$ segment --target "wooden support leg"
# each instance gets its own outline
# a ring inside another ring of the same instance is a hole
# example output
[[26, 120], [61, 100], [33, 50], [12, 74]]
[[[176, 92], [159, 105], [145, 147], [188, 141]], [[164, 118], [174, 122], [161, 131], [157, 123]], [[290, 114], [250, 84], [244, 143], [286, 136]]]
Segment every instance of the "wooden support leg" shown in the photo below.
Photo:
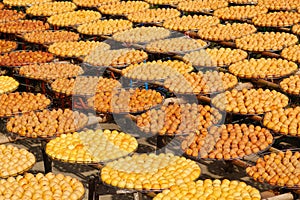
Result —
[[232, 162], [230, 161], [225, 161], [226, 165], [226, 166], [224, 170], [228, 173], [232, 173], [234, 170], [234, 166]]
[[46, 147], [47, 141], [43, 140], [41, 142], [41, 148], [44, 164], [44, 169], [45, 173], [53, 172], [52, 171], [52, 161], [48, 156], [46, 153], [45, 148], [46, 150]]
[[30, 80], [26, 79], [25, 78], [26, 90], [28, 93], [30, 89], [29, 85], [29, 81]]
[[65, 107], [65, 102], [66, 96], [64, 95], [60, 95], [60, 98], [59, 96], [61, 103], [61, 105], [64, 110]]
[[88, 200], [94, 200], [95, 192], [96, 177], [93, 175], [92, 174], [89, 178], [88, 183], [88, 191], [89, 189], [88, 194]]
[[113, 72], [110, 73], [110, 74], [113, 79], [117, 79], [116, 78]]
[[141, 193], [137, 192], [136, 192], [134, 193], [133, 194], [134, 200], [142, 200], [142, 196]]
[[42, 94], [46, 94], [46, 89], [45, 82], [43, 80], [41, 83], [41, 88]]
[[159, 135], [157, 135], [156, 150], [156, 154], [164, 153], [165, 151], [165, 149], [163, 149], [165, 144], [164, 143], [165, 136]]
[[95, 181], [95, 185], [94, 200], [98, 200], [100, 196], [110, 194], [117, 194], [117, 191], [115, 189], [103, 184], [102, 180], [101, 180], [98, 178], [96, 178]]

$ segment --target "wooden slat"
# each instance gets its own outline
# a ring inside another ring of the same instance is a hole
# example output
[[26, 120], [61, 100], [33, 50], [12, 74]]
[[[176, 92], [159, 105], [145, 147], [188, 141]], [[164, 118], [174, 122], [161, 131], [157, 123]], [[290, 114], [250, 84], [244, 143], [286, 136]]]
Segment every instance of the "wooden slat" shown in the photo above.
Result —
[[276, 196], [267, 198], [263, 198], [263, 200], [293, 200], [294, 198], [292, 194], [290, 193], [284, 193], [286, 194], [281, 194]]
[[281, 28], [276, 28], [279, 30], [285, 32], [291, 32], [291, 28], [279, 27]]
[[246, 168], [251, 166], [253, 166], [248, 163], [244, 161], [237, 159], [232, 161], [233, 164], [243, 168]]
[[260, 116], [258, 116], [256, 115], [249, 118], [255, 121], [259, 121], [257, 122], [262, 121], [263, 118]]
[[133, 115], [129, 114], [128, 117], [135, 122], [137, 122], [137, 117]]
[[108, 39], [107, 40], [111, 39], [112, 41], [112, 37], [103, 35], [99, 36], [104, 39]]
[[270, 152], [277, 153], [281, 151], [273, 147], [270, 147], [269, 150]]
[[266, 52], [261, 52], [261, 55], [274, 58], [281, 58], [281, 55], [276, 53], [270, 52], [264, 51]]
[[168, 104], [172, 103], [183, 104], [187, 102], [183, 99], [181, 98], [166, 98], [164, 102], [163, 101], [163, 105], [167, 106]]
[[205, 96], [198, 95], [197, 97], [198, 99], [199, 100], [207, 103], [211, 103], [211, 99], [209, 97]]
[[196, 32], [191, 31], [187, 31], [189, 32], [186, 32], [186, 36], [187, 35], [192, 38], [199, 38]]
[[108, 67], [107, 69], [113, 72], [120, 74], [122, 74], [122, 70], [111, 67]]
[[18, 137], [20, 136], [15, 137], [11, 137], [3, 134], [1, 134], [0, 140], [0, 144], [3, 144], [10, 143], [14, 142], [18, 140], [23, 140], [27, 138], [23, 137]]
[[130, 46], [132, 46], [137, 49], [145, 49], [145, 47], [141, 45], [137, 44], [133, 44]]
[[221, 42], [217, 42], [220, 44], [224, 46], [226, 46], [232, 48], [236, 48], [236, 46], [234, 42], [223, 41]]
[[173, 57], [173, 58], [181, 61], [184, 61], [182, 56], [176, 55], [174, 56]]
[[260, 79], [255, 80], [251, 81], [257, 84], [260, 84], [270, 87], [274, 89], [280, 89], [280, 86], [277, 84], [266, 80]]

